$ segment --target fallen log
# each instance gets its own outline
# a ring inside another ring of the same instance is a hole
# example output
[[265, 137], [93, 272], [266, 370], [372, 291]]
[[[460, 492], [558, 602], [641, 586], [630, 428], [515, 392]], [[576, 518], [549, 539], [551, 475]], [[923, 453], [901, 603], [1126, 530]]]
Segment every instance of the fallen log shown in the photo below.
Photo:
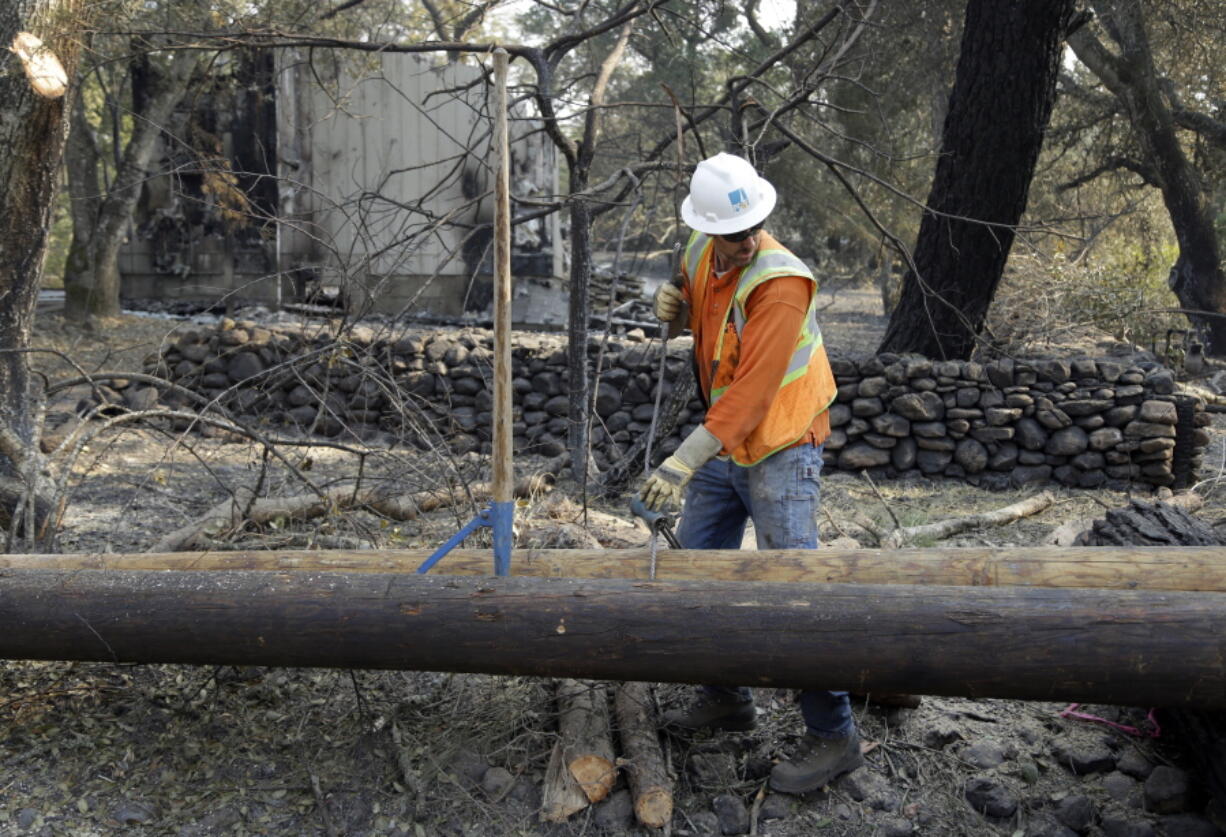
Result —
[[1055, 501], [1054, 494], [1046, 491], [1001, 508], [983, 513], [948, 519], [920, 525], [896, 528], [888, 532], [861, 513], [853, 511], [852, 520], [874, 538], [876, 543], [886, 549], [897, 549], [907, 544], [923, 540], [939, 540], [973, 529], [988, 526], [1001, 526], [1038, 513], [1051, 506]]
[[[1226, 566], [1221, 547], [1071, 547], [1019, 548], [936, 548], [899, 550], [841, 549], [756, 551], [746, 550], [659, 550], [655, 577], [661, 580], [688, 580], [1047, 587], [1226, 592]], [[371, 573], [411, 573], [430, 556], [431, 550], [330, 550], [93, 554], [0, 555], [0, 568], [147, 570], [233, 570]], [[652, 561], [649, 548], [615, 550], [514, 550], [511, 562], [512, 575], [528, 577], [613, 578], [648, 578]], [[434, 571], [451, 575], [492, 575], [491, 550], [452, 550]]]
[[0, 572], [0, 659], [18, 659], [402, 669], [615, 680], [637, 680], [1072, 701], [1142, 705], [1226, 707], [1226, 600], [1216, 593], [1030, 588], [511, 578], [299, 572], [186, 572], [6, 569]]
[[[387, 495], [379, 485], [364, 489], [344, 485], [334, 487], [320, 494], [306, 494], [287, 497], [254, 497], [249, 489], [242, 488], [231, 498], [219, 503], [198, 519], [162, 537], [150, 551], [154, 553], [168, 553], [200, 546], [202, 541], [220, 532], [237, 529], [246, 523], [265, 524], [280, 518], [306, 520], [341, 510], [365, 506], [394, 520], [413, 520], [421, 514], [468, 501], [481, 502], [492, 498], [492, 483], [476, 483], [464, 489], [439, 488], [403, 495]], [[515, 497], [526, 498], [551, 490], [553, 479], [552, 475], [533, 475], [520, 481], [514, 488]]]
[[608, 701], [605, 684], [588, 684], [572, 679], [564, 679], [557, 684], [557, 699], [559, 711], [559, 733], [562, 746], [563, 762], [591, 804], [598, 802], [606, 797], [614, 785], [617, 775], [610, 729]]
[[619, 736], [625, 756], [624, 762], [636, 817], [641, 824], [653, 828], [662, 828], [671, 821], [674, 807], [671, 781], [667, 771], [659, 738], [659, 724], [651, 697], [650, 686], [642, 682], [624, 682], [617, 687], [614, 704]]

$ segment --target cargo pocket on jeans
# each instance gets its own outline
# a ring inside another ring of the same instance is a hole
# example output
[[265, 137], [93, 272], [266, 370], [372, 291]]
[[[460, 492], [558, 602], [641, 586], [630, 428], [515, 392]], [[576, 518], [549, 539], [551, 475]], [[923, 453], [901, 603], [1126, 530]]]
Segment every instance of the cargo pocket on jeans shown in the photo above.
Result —
[[821, 464], [820, 453], [811, 456], [807, 450], [804, 455], [797, 456], [793, 470], [793, 474], [783, 495], [785, 499], [793, 501], [810, 499], [815, 505], [820, 495], [820, 480]]

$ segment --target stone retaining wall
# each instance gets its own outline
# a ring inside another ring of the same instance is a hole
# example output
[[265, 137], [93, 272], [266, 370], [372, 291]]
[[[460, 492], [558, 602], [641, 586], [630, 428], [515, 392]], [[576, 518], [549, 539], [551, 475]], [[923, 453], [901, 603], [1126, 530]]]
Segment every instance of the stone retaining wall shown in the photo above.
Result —
[[[1192, 481], [1208, 439], [1208, 416], [1199, 400], [1176, 393], [1173, 373], [1156, 364], [1087, 359], [978, 363], [882, 355], [860, 358], [832, 357], [840, 391], [831, 411], [833, 434], [827, 445], [827, 466], [892, 476], [908, 472], [956, 477], [996, 489], [1052, 480], [1071, 486], [1124, 488], [1136, 482], [1169, 487]], [[492, 394], [492, 334], [481, 330], [413, 335], [386, 340], [367, 328], [357, 327], [339, 344], [325, 333], [279, 330], [227, 320], [217, 328], [189, 332], [146, 363], [149, 370], [213, 399], [250, 423], [297, 426], [326, 436], [353, 435], [364, 439], [407, 430], [405, 415], [416, 415], [441, 433], [456, 452], [489, 449]], [[513, 356], [515, 451], [549, 456], [563, 453], [567, 427], [567, 369], [564, 343], [555, 335], [517, 333]], [[611, 343], [605, 354], [596, 395], [595, 459], [603, 467], [649, 430], [659, 367], [659, 344], [627, 340]], [[677, 432], [659, 446], [667, 454], [702, 419], [703, 405], [693, 398], [680, 413]], [[665, 395], [688, 365], [688, 341], [671, 344]], [[139, 386], [123, 396], [148, 406], [159, 393]], [[588, 347], [593, 363], [600, 348]]]
[[1054, 480], [1069, 486], [1122, 488], [1136, 482], [1162, 486], [1186, 484], [1193, 478], [1208, 440], [1209, 417], [1199, 400], [1176, 394], [1173, 372], [1155, 363], [1128, 365], [1110, 360], [1080, 359], [1021, 362], [1005, 359], [986, 364], [883, 355], [858, 360], [838, 359], [831, 361], [839, 384], [838, 400], [830, 411], [834, 433], [826, 447], [838, 467], [854, 470], [878, 468], [966, 478], [991, 488]]

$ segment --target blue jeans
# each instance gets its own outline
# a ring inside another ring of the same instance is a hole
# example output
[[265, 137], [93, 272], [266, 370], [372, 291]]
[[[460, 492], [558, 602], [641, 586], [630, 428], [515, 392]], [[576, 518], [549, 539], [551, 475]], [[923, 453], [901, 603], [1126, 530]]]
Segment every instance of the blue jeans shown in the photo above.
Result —
[[[817, 515], [820, 504], [821, 446], [800, 445], [777, 452], [753, 467], [741, 467], [728, 460], [711, 460], [698, 470], [687, 487], [684, 508], [678, 528], [678, 539], [684, 549], [739, 549], [748, 519], [753, 519], [758, 549], [816, 549], [819, 542]], [[855, 729], [847, 692], [804, 690], [800, 696], [801, 711], [809, 734], [826, 738], [847, 736]], [[752, 699], [748, 687], [703, 686], [704, 692], [714, 697]]]

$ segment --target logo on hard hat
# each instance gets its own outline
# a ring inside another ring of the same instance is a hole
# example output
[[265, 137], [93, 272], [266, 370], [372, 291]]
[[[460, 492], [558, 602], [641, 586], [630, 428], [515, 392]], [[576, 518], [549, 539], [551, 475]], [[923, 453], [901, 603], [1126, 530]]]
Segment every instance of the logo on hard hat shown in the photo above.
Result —
[[746, 191], [742, 187], [728, 193], [728, 198], [734, 212], [738, 212], [749, 208], [749, 197]]

